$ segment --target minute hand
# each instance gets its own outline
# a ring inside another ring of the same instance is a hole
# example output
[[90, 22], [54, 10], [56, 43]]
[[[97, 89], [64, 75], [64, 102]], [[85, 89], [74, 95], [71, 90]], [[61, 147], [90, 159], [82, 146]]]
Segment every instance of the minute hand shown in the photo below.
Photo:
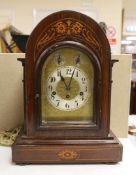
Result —
[[70, 89], [70, 87], [72, 80], [76, 67], [75, 67], [72, 73], [72, 75], [69, 82], [68, 86], [67, 87], [69, 91]]

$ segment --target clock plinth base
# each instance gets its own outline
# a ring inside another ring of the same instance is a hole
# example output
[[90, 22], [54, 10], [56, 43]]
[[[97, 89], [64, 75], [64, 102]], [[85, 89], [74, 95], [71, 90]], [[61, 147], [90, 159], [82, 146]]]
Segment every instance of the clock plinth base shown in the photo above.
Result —
[[23, 134], [19, 136], [18, 137], [16, 141], [12, 147], [12, 157], [13, 161], [17, 164], [63, 164], [94, 163], [114, 163], [118, 162], [122, 160], [122, 152], [123, 148], [121, 144], [117, 138], [111, 133], [109, 137], [107, 138], [102, 139], [72, 140], [50, 140], [29, 138], [29, 139], [24, 135]]

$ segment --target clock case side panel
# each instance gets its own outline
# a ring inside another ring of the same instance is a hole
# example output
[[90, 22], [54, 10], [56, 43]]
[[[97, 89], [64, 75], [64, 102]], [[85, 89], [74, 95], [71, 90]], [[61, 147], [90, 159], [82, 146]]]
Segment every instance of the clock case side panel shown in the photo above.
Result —
[[[103, 88], [101, 88], [101, 97], [102, 101], [101, 106], [101, 116], [100, 120], [101, 126], [100, 126], [102, 131], [100, 136], [107, 137], [109, 133], [110, 117], [110, 90], [111, 85], [110, 81], [111, 75], [110, 76], [111, 70], [110, 66], [111, 62], [110, 47], [107, 39], [105, 35], [99, 25], [93, 20], [91, 18], [77, 12], [69, 11], [61, 11], [50, 15], [39, 23], [30, 36], [27, 46], [26, 55], [25, 83], [26, 95], [26, 114], [25, 112], [26, 118], [26, 123], [28, 127], [26, 129], [27, 136], [36, 136], [36, 129], [35, 120], [36, 122], [35, 113], [35, 85], [34, 74], [36, 63], [40, 56], [46, 49], [59, 42], [64, 42], [69, 41], [78, 42], [82, 44], [87, 47], [94, 52], [94, 53], [98, 58], [98, 62], [100, 63], [102, 80], [100, 83]], [[59, 29], [59, 24], [67, 25], [66, 28], [67, 33], [61, 33]], [[75, 32], [75, 24], [79, 30]], [[51, 31], [53, 33], [47, 33]], [[71, 35], [70, 32], [74, 32]], [[73, 27], [71, 31], [71, 27]]]
[[[82, 138], [89, 137], [95, 137], [97, 136], [102, 137], [101, 133], [103, 133], [103, 128], [101, 128], [101, 115], [100, 110], [101, 112], [99, 100], [100, 102], [101, 100], [101, 75], [101, 71], [98, 59], [91, 50], [90, 50], [86, 47], [80, 44], [81, 43], [70, 42], [66, 41], [68, 42], [64, 42], [58, 43], [51, 47], [46, 50], [41, 55], [36, 65], [35, 74], [35, 96], [39, 97], [35, 99], [35, 121], [37, 133], [39, 133], [41, 137], [42, 136], [47, 137], [55, 137], [53, 138], [60, 137], [74, 137], [72, 138], [79, 137], [84, 137]], [[93, 115], [93, 125], [89, 124], [82, 124], [82, 122], [77, 125], [73, 124], [46, 124], [45, 126], [41, 126], [41, 98], [40, 100], [41, 94], [41, 73], [42, 67], [48, 56], [51, 53], [59, 48], [67, 48], [65, 47], [77, 48], [81, 50], [87, 54], [89, 56], [90, 62], [92, 62], [93, 67], [94, 71], [94, 85], [93, 90], [94, 96]]]

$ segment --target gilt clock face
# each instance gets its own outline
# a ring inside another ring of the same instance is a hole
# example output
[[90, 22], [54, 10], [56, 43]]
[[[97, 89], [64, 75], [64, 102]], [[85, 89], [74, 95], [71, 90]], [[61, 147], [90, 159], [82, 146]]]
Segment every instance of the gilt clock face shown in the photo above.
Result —
[[94, 75], [93, 66], [88, 55], [83, 51], [81, 49], [69, 47], [64, 47], [57, 49], [53, 52], [47, 57], [42, 69], [41, 80], [41, 116], [42, 124], [49, 123], [91, 123], [93, 116], [93, 104], [94, 96], [93, 98], [94, 80]]

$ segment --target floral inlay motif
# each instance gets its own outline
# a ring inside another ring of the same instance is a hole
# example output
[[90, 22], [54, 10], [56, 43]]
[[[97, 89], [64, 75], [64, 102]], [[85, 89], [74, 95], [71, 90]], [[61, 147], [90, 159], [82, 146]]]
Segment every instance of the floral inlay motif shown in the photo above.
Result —
[[66, 24], [63, 22], [59, 22], [55, 24], [56, 31], [57, 33], [61, 33], [62, 34], [66, 32], [67, 28]]
[[74, 160], [78, 158], [79, 157], [79, 153], [77, 151], [73, 150], [64, 150], [60, 151], [56, 154], [58, 155], [60, 159], [67, 160]]
[[101, 51], [101, 47], [98, 41], [98, 39], [93, 29], [94, 28], [90, 28], [85, 24], [83, 22], [71, 19], [66, 19], [64, 20], [60, 20], [50, 24], [51, 25], [46, 28], [45, 29], [40, 36], [37, 41], [36, 46], [35, 57], [38, 57], [40, 54], [43, 48], [44, 48], [51, 43], [54, 42], [68, 40], [69, 40], [72, 38], [73, 41], [73, 38], [77, 38], [82, 41], [82, 40], [86, 41], [91, 45], [93, 45], [96, 50], [100, 52]]
[[71, 29], [73, 33], [77, 34], [81, 32], [83, 27], [83, 25], [81, 23], [77, 22], [75, 22], [72, 27]]

